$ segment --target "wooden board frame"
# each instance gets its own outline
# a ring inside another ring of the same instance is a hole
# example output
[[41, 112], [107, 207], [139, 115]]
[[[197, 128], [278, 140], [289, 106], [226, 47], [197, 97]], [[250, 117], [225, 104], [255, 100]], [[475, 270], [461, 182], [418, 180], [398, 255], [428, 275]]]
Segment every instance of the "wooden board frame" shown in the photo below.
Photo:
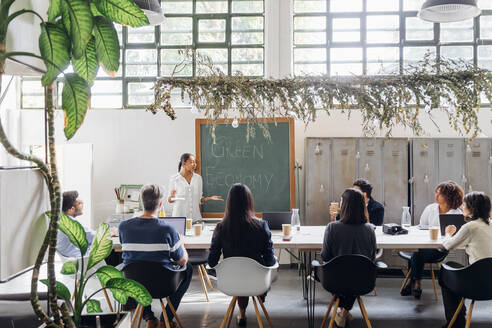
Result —
[[[275, 118], [277, 119], [269, 118], [264, 119], [259, 117], [258, 120], [266, 123], [283, 122], [289, 122], [289, 165], [290, 187], [290, 209], [295, 208], [296, 204], [295, 175], [295, 145], [294, 124], [294, 120], [290, 118]], [[201, 174], [201, 135], [200, 131], [202, 125], [206, 125], [210, 123], [210, 121], [206, 119], [195, 119], [195, 153], [198, 164], [196, 169], [196, 173]], [[210, 212], [201, 214], [203, 218], [222, 218], [224, 214], [223, 212]], [[217, 124], [231, 124], [234, 119], [223, 119], [217, 120]], [[256, 212], [256, 217], [262, 217], [262, 212]], [[240, 125], [246, 123], [246, 120], [239, 120]], [[206, 197], [211, 195], [205, 195]]]

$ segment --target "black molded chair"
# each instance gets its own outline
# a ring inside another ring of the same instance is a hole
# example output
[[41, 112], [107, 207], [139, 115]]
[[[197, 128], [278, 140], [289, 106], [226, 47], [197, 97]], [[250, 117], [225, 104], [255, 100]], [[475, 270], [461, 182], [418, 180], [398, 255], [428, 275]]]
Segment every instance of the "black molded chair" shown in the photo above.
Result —
[[330, 314], [331, 307], [335, 304], [329, 325], [329, 328], [333, 327], [334, 320], [340, 300], [337, 295], [352, 295], [356, 296], [363, 316], [366, 323], [367, 327], [372, 328], [362, 300], [360, 296], [369, 293], [375, 288], [376, 276], [376, 266], [368, 257], [361, 255], [342, 255], [334, 258], [328, 262], [322, 265], [317, 261], [313, 261], [312, 264], [321, 283], [324, 289], [333, 294], [332, 298], [329, 305], [321, 326], [323, 328]]
[[[437, 285], [434, 272], [433, 265], [433, 264], [437, 264], [438, 269], [441, 262], [447, 257], [448, 253], [446, 252], [447, 253], [443, 253], [443, 256], [433, 261], [425, 262], [430, 264], [432, 283], [433, 283], [434, 295], [435, 300], [439, 299], [438, 298], [437, 293]], [[400, 251], [399, 256], [408, 261], [410, 260], [413, 254], [413, 252], [407, 252]], [[410, 276], [412, 269], [413, 268], [410, 268], [407, 273], [404, 280], [400, 290], [400, 294], [406, 285]]]
[[[179, 327], [183, 328], [182, 323], [177, 314], [169, 298], [170, 295], [176, 292], [184, 278], [186, 267], [174, 271], [163, 267], [161, 263], [140, 261], [126, 265], [122, 270], [126, 278], [132, 279], [140, 283], [147, 288], [153, 299], [159, 299], [165, 323], [167, 328], [170, 328], [170, 324], [167, 315], [165, 307], [162, 299], [166, 298], [168, 304], [177, 321]], [[138, 313], [138, 327], [142, 319], [143, 311], [143, 306], [138, 304], [131, 322], [131, 326], [132, 328]]]
[[205, 295], [207, 302], [209, 302], [209, 298], [207, 288], [205, 282], [206, 279], [211, 291], [213, 287], [209, 277], [206, 270], [205, 265], [208, 261], [209, 251], [203, 250], [187, 250], [189, 257], [188, 261], [191, 265], [196, 267], [199, 273], [201, 282]]
[[453, 262], [443, 263], [441, 267], [439, 283], [449, 289], [454, 293], [462, 297], [461, 301], [453, 317], [447, 328], [452, 327], [456, 319], [464, 304], [465, 299], [472, 299], [466, 321], [466, 328], [470, 326], [473, 308], [475, 301], [481, 301], [492, 300], [492, 258], [483, 258], [466, 267], [456, 267], [460, 265]]

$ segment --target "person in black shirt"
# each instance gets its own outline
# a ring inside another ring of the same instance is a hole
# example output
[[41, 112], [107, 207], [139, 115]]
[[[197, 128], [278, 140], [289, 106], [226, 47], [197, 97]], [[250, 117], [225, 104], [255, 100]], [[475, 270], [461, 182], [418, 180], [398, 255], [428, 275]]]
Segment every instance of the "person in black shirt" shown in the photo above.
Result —
[[367, 180], [363, 179], [358, 179], [353, 183], [353, 187], [361, 191], [364, 197], [368, 212], [369, 216], [369, 222], [377, 226], [382, 226], [384, 219], [384, 206], [380, 203], [376, 201], [372, 198], [371, 193], [373, 188], [371, 184]]

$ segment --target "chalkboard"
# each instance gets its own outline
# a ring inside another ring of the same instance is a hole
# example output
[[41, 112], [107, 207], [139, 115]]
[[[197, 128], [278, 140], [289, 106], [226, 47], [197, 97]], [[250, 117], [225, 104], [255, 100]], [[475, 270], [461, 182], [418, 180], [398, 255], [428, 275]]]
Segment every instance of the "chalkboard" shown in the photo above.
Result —
[[[215, 129], [215, 144], [207, 121], [202, 119], [196, 119], [196, 152], [198, 163], [197, 171], [203, 178], [203, 196], [220, 195], [226, 201], [228, 190], [233, 183], [244, 183], [251, 189], [254, 199], [254, 209], [260, 216], [263, 211], [288, 211], [295, 206], [294, 155], [294, 132], [293, 121], [288, 119], [277, 119], [276, 124], [271, 120], [267, 122], [271, 136], [270, 140], [266, 139], [258, 127], [254, 138], [246, 139], [246, 124], [241, 122], [237, 128], [231, 127], [230, 120], [218, 122]], [[222, 217], [226, 202], [209, 201], [202, 205], [202, 217]]]

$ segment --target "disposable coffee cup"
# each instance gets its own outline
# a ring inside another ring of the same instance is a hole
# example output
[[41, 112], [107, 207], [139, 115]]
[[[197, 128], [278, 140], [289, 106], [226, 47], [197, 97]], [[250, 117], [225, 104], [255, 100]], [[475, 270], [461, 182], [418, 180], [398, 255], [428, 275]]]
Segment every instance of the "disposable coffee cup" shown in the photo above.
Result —
[[338, 211], [339, 209], [339, 203], [337, 202], [331, 202], [331, 205], [330, 206], [333, 210]]
[[283, 236], [290, 236], [291, 234], [291, 225], [289, 224], [282, 224], [282, 228]]
[[439, 233], [440, 229], [440, 227], [433, 226], [435, 227], [429, 227], [430, 240], [434, 241], [438, 240]]
[[194, 226], [193, 224], [195, 236], [199, 236], [201, 235], [203, 226], [200, 224], [195, 224]]
[[191, 230], [192, 228], [192, 219], [190, 218], [191, 219], [186, 219], [186, 230]]

